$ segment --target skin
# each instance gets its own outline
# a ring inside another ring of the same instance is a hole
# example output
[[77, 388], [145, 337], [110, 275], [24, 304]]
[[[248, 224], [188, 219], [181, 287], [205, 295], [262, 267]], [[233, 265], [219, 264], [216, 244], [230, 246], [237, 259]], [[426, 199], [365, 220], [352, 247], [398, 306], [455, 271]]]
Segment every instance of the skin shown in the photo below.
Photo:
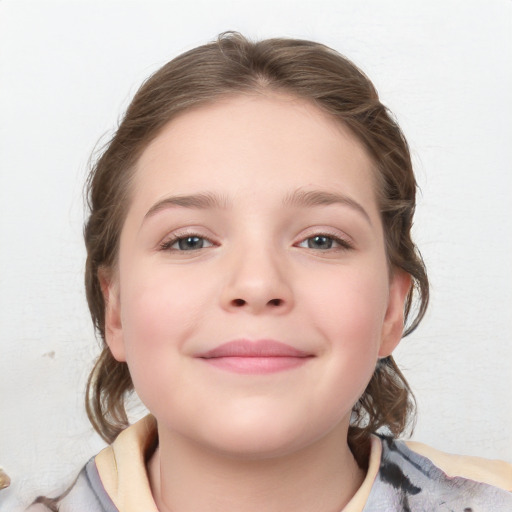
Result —
[[[155, 501], [161, 511], [338, 511], [349, 501], [364, 478], [346, 443], [351, 409], [369, 382], [378, 358], [389, 355], [401, 339], [404, 302], [410, 283], [409, 275], [388, 269], [371, 159], [349, 130], [304, 100], [275, 94], [235, 96], [185, 113], [171, 121], [143, 153], [137, 165], [129, 210], [122, 230], [118, 266], [111, 278], [101, 276], [107, 304], [105, 337], [117, 360], [127, 361], [138, 395], [158, 420], [159, 447], [147, 467]], [[308, 354], [307, 361], [294, 368], [270, 373], [237, 373], [213, 366], [197, 355], [235, 339], [255, 340], [271, 338]], [[200, 204], [169, 197], [215, 195], [218, 204]], [[326, 193], [338, 194], [340, 201], [324, 205]], [[304, 194], [317, 191], [316, 201], [304, 202]]]

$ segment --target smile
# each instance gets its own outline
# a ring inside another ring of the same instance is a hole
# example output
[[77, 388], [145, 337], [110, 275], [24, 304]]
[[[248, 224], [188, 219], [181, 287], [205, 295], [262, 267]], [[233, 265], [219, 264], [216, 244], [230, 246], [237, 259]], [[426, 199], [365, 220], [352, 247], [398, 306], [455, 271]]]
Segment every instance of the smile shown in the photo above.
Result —
[[236, 373], [249, 374], [264, 374], [290, 370], [304, 364], [311, 359], [313, 355], [283, 343], [271, 340], [260, 340], [256, 341], [242, 340], [236, 340], [221, 345], [197, 356], [209, 364], [218, 368]]

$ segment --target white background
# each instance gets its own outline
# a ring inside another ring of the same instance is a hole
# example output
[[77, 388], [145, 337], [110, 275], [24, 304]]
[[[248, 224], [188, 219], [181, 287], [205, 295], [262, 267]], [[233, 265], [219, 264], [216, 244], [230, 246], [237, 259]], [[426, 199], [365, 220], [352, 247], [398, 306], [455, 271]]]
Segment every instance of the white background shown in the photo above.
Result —
[[350, 57], [374, 80], [383, 100], [395, 113], [409, 140], [421, 189], [415, 232], [432, 280], [432, 305], [422, 327], [402, 344], [396, 355], [417, 396], [420, 414], [414, 438], [444, 450], [512, 461], [512, 204], [512, 100], [512, 2], [508, 0], [413, 1], [409, 0], [263, 1], [101, 1], [0, 1], [0, 461], [14, 481], [10, 489], [0, 492], [1, 512], [17, 510], [38, 492], [54, 493], [71, 481], [84, 462], [103, 445], [86, 421], [83, 404], [83, 388], [96, 348], [82, 287], [84, 255], [81, 233], [83, 218], [82, 188], [90, 154], [101, 135], [109, 134], [142, 79], [172, 57], [231, 28], [252, 37], [289, 36], [320, 40]]

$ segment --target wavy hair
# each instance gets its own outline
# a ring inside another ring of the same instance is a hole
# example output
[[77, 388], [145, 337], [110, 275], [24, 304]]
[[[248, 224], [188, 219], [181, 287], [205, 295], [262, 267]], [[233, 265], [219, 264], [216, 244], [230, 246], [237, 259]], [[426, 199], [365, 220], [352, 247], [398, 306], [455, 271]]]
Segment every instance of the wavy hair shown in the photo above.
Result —
[[[87, 414], [94, 428], [106, 441], [111, 442], [128, 423], [124, 400], [134, 388], [126, 363], [116, 361], [105, 343], [105, 305], [98, 274], [115, 268], [121, 231], [130, 201], [130, 185], [136, 164], [141, 154], [167, 123], [184, 111], [210, 103], [231, 94], [283, 92], [309, 101], [350, 129], [373, 159], [377, 194], [385, 237], [389, 269], [401, 269], [411, 275], [413, 284], [405, 302], [406, 335], [414, 330], [424, 315], [428, 303], [429, 285], [423, 261], [411, 238], [411, 230], [415, 206], [416, 184], [407, 142], [394, 118], [380, 101], [375, 87], [362, 71], [346, 58], [328, 47], [315, 42], [291, 39], [269, 39], [253, 43], [240, 34], [231, 32], [220, 35], [216, 41], [193, 49], [171, 60], [144, 82], [136, 94], [118, 128], [91, 170], [87, 185], [87, 200], [90, 213], [84, 231], [87, 254], [85, 277], [86, 294], [93, 322], [102, 343], [102, 351], [88, 379], [86, 398]], [[403, 432], [412, 416], [415, 401], [406, 381], [391, 356], [379, 362], [364, 393], [354, 407], [349, 435], [349, 443], [360, 465], [364, 466], [369, 435], [383, 429], [395, 437]]]

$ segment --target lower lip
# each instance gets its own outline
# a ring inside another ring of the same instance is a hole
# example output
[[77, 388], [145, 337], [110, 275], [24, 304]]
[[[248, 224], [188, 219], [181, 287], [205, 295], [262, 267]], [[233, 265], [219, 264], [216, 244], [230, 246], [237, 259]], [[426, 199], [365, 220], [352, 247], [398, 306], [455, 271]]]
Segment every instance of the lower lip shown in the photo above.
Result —
[[226, 357], [202, 358], [208, 364], [227, 371], [243, 374], [266, 374], [284, 371], [293, 369], [303, 365], [312, 358], [308, 357], [292, 357], [284, 356], [278, 357], [274, 356], [264, 357], [242, 357], [230, 356]]

